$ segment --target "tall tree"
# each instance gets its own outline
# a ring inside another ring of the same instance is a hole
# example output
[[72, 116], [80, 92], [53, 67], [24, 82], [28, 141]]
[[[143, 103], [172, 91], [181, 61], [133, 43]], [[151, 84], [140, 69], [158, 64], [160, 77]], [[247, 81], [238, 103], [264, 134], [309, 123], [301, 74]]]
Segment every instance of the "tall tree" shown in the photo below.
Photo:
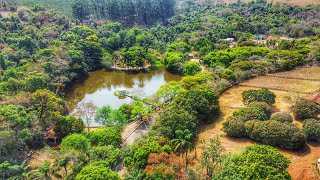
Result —
[[73, 16], [78, 19], [79, 19], [81, 23], [83, 20], [88, 19], [88, 18], [90, 14], [89, 4], [87, 0], [74, 0], [71, 5], [72, 11]]
[[177, 137], [170, 142], [175, 146], [175, 151], [185, 151], [185, 160], [186, 170], [188, 166], [188, 150], [192, 148], [193, 146], [191, 140], [193, 135], [190, 131], [186, 129], [187, 130], [178, 130], [176, 131], [176, 135]]

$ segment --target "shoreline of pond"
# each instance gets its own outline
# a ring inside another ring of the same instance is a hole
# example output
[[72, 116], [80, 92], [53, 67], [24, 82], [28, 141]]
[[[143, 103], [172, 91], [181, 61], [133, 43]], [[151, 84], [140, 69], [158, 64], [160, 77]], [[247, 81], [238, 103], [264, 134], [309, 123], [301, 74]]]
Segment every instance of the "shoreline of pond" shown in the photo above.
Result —
[[[170, 81], [177, 81], [181, 80], [182, 76], [180, 75], [174, 74], [168, 71], [163, 68], [151, 69], [140, 69], [140, 71], [132, 71], [132, 69], [126, 70], [120, 69], [108, 69], [102, 68], [102, 69], [93, 71], [88, 73], [88, 75], [81, 80], [74, 84], [65, 91], [65, 97], [67, 110], [68, 114], [72, 114], [78, 104], [84, 101], [93, 101], [97, 107], [101, 107], [106, 105], [110, 105], [114, 109], [119, 108], [122, 104], [126, 103], [130, 103], [132, 101], [130, 98], [120, 99], [113, 93], [118, 90], [127, 90], [135, 96], [138, 96], [143, 98], [151, 96], [160, 88], [160, 86]], [[90, 124], [90, 127], [96, 127], [96, 125]]]

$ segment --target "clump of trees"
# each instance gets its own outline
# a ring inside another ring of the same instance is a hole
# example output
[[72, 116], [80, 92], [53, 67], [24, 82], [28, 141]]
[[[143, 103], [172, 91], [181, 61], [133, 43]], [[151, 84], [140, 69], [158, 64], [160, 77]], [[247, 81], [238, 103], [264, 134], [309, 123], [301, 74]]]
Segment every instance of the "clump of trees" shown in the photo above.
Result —
[[[303, 148], [306, 142], [306, 137], [305, 132], [292, 124], [293, 119], [290, 114], [283, 112], [277, 113], [271, 116], [271, 120], [270, 121], [271, 109], [267, 102], [271, 105], [275, 102], [275, 96], [272, 92], [267, 89], [262, 89], [260, 90], [250, 90], [243, 92], [243, 102], [246, 104], [250, 103], [248, 107], [242, 108], [234, 112], [232, 117], [229, 117], [223, 124], [224, 130], [229, 136], [236, 137], [247, 137], [265, 144], [288, 149], [299, 149]], [[261, 102], [253, 102], [256, 100]]]
[[73, 16], [81, 21], [88, 19], [92, 16], [96, 19], [108, 19], [112, 21], [119, 21], [132, 26], [136, 23], [137, 24], [147, 26], [160, 22], [165, 23], [167, 19], [174, 15], [175, 5], [175, 0], [162, 0], [158, 1], [150, 0], [117, 0], [119, 1], [111, 0], [104, 0], [100, 1], [92, 0], [86, 0], [82, 1], [78, 0], [74, 0], [72, 4], [72, 10]]
[[262, 88], [258, 90], [249, 90], [242, 92], [242, 96], [243, 102], [246, 106], [247, 105], [253, 102], [264, 102], [270, 105], [274, 104], [275, 102], [275, 94], [266, 88]]
[[303, 129], [306, 134], [308, 140], [316, 141], [320, 141], [320, 122], [319, 120], [311, 119], [306, 119], [305, 121], [304, 119], [303, 125]]
[[293, 122], [293, 118], [291, 114], [288, 112], [279, 112], [274, 114], [273, 114], [270, 119], [273, 120], [278, 121], [282, 123], [291, 123]]
[[313, 102], [309, 100], [305, 99], [298, 99], [293, 108], [293, 111], [296, 117], [301, 119], [316, 118], [320, 113], [320, 106]]
[[221, 166], [221, 170], [216, 174], [214, 174], [213, 179], [267, 179], [271, 178], [284, 179], [291, 179], [291, 177], [286, 170], [291, 162], [285, 157], [276, 149], [272, 147], [263, 145], [254, 145], [247, 147], [245, 151], [239, 154], [232, 154], [222, 159]]

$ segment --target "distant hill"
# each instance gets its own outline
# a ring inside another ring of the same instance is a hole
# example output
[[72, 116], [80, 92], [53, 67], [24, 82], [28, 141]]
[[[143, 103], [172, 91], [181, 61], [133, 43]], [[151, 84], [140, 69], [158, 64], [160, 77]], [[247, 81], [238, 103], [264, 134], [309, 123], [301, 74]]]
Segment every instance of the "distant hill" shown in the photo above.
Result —
[[[56, 9], [61, 12], [65, 15], [71, 17], [71, 8], [70, 6], [73, 0], [19, 0], [21, 1], [21, 5], [26, 6], [30, 8], [38, 4], [42, 5], [46, 7]], [[268, 2], [279, 3], [283, 3], [300, 6], [315, 5], [320, 5], [320, 0], [267, 0]], [[214, 3], [220, 2], [230, 3], [234, 3], [238, 1], [238, 0], [196, 0], [194, 1], [202, 2], [206, 2], [210, 1]], [[251, 0], [240, 0], [242, 2], [249, 2], [253, 0]], [[181, 0], [176, 0], [179, 1], [183, 1]]]
[[52, 8], [57, 10], [63, 13], [64, 15], [71, 16], [71, 6], [72, 0], [20, 0], [22, 6], [25, 6], [31, 8], [38, 4], [48, 8]]
[[[268, 2], [279, 3], [289, 4], [299, 6], [316, 5], [320, 5], [320, 0], [267, 0]], [[222, 0], [225, 2], [230, 3], [234, 3], [238, 1], [236, 0]], [[253, 0], [251, 0], [239, 0], [242, 2], [249, 2]]]

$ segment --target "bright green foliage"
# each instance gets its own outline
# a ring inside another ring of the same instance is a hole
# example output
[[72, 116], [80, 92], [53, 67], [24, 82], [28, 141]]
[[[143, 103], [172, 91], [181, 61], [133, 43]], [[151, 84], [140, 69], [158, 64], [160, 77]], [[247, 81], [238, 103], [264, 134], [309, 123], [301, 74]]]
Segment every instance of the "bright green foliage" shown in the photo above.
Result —
[[171, 140], [172, 145], [174, 145], [174, 150], [177, 151], [181, 151], [185, 149], [189, 150], [192, 146], [192, 143], [190, 142], [192, 138], [192, 134], [193, 135], [190, 131], [186, 129], [187, 130], [177, 130], [175, 133], [177, 138]]
[[269, 50], [268, 48], [260, 47], [251, 47], [247, 46], [249, 47], [241, 47], [213, 52], [210, 53], [203, 57], [204, 63], [209, 66], [213, 67], [218, 66], [229, 67], [233, 61], [238, 59], [239, 60], [245, 59], [255, 55], [256, 56], [260, 56], [264, 57], [268, 54]]
[[185, 42], [177, 42], [173, 43], [169, 45], [168, 44], [167, 51], [168, 52], [176, 52], [187, 53], [191, 51], [191, 49], [189, 45]]
[[228, 80], [232, 81], [236, 79], [236, 75], [235, 75], [233, 70], [229, 69], [225, 69], [222, 73], [222, 77]]
[[177, 96], [181, 90], [181, 87], [179, 83], [175, 81], [171, 81], [161, 86], [158, 90], [155, 95], [158, 97], [163, 98], [164, 101], [167, 101], [172, 99], [176, 97], [177, 97]]
[[208, 81], [207, 80], [207, 79], [203, 77], [199, 76], [195, 75], [197, 76], [187, 76], [183, 77], [180, 83], [182, 87], [188, 90], [190, 90], [192, 88], [202, 84]]
[[91, 165], [87, 165], [89, 166], [85, 166], [76, 177], [76, 180], [120, 180], [120, 178], [117, 173], [113, 171], [109, 168], [103, 166]]
[[176, 136], [175, 132], [178, 130], [182, 130], [187, 129], [194, 133], [195, 133], [195, 129], [198, 122], [197, 118], [194, 115], [183, 109], [178, 107], [170, 107], [166, 108], [166, 111], [161, 112], [160, 117], [160, 118], [153, 128], [154, 130], [162, 136], [172, 139]]
[[184, 54], [180, 52], [169, 52], [165, 54], [164, 60], [164, 64], [168, 71], [169, 71], [177, 73], [182, 71], [183, 63], [185, 62], [186, 58]]
[[0, 177], [2, 177], [4, 179], [23, 179], [27, 177], [28, 173], [28, 168], [29, 168], [25, 161], [18, 165], [14, 165], [7, 161], [2, 162], [4, 163], [0, 163]]
[[47, 160], [45, 160], [41, 165], [37, 166], [35, 170], [31, 172], [31, 173], [28, 178], [33, 179], [50, 179], [51, 167], [50, 169], [51, 163]]
[[[195, 135], [197, 125], [201, 122], [205, 122], [210, 121], [219, 113], [219, 108], [218, 99], [214, 91], [213, 91], [207, 86], [198, 85], [189, 90], [185, 91], [181, 91], [175, 99], [167, 106], [165, 110], [160, 113], [160, 118], [157, 122], [153, 128], [154, 132], [159, 135], [172, 139], [176, 137], [175, 131], [180, 130], [188, 130]], [[201, 80], [202, 78], [198, 77], [194, 77]], [[199, 81], [194, 83], [199, 84]], [[189, 77], [192, 79], [192, 76]]]
[[103, 125], [107, 125], [111, 124], [110, 120], [109, 120], [111, 112], [112, 112], [112, 110], [111, 106], [104, 106], [102, 107], [97, 109], [95, 120], [95, 122], [99, 123]]
[[219, 174], [215, 175], [213, 179], [249, 179], [273, 179], [286, 180], [291, 179], [290, 175], [285, 169], [288, 168], [290, 161], [274, 148], [269, 146], [259, 145], [254, 145], [246, 148], [244, 152], [240, 154], [230, 155], [223, 159], [221, 166], [221, 171]]
[[56, 133], [57, 132], [60, 138], [62, 138], [70, 134], [76, 133], [80, 133], [82, 132], [84, 128], [84, 124], [81, 118], [76, 118], [73, 116], [61, 116], [63, 117], [59, 118], [58, 123], [57, 121], [54, 129]]
[[55, 95], [55, 94], [48, 90], [42, 90], [40, 89], [31, 95], [30, 102], [31, 106], [30, 110], [34, 111], [37, 115], [38, 119], [43, 123], [42, 127], [46, 128], [47, 125], [50, 125], [50, 120], [57, 114], [61, 114], [64, 109], [63, 106], [63, 100]]
[[131, 117], [129, 118], [136, 119], [140, 118], [146, 115], [150, 112], [150, 107], [145, 104], [142, 100], [138, 99], [132, 103], [131, 106]]
[[109, 145], [107, 146], [96, 146], [92, 147], [89, 151], [89, 154], [91, 161], [100, 161], [102, 160], [106, 162], [107, 166], [111, 166], [114, 167], [116, 166], [118, 161], [121, 157], [122, 153], [120, 149], [113, 147], [115, 146]]
[[148, 53], [145, 49], [140, 46], [134, 46], [127, 49], [122, 49], [121, 54], [123, 58], [123, 62], [129, 66], [132, 67], [144, 67], [146, 64], [154, 62], [156, 58], [151, 54]]
[[89, 148], [90, 147], [90, 143], [84, 135], [80, 134], [71, 134], [63, 139], [61, 143], [61, 149], [64, 150], [68, 151], [69, 149], [73, 150], [72, 149], [86, 152]]
[[101, 127], [97, 129], [86, 134], [87, 137], [93, 146], [103, 146], [112, 145], [116, 147], [117, 147], [120, 145], [121, 141], [121, 135], [119, 131], [114, 127]]
[[198, 63], [196, 62], [192, 62], [188, 61], [190, 62], [186, 62], [183, 67], [183, 74], [186, 75], [192, 75], [190, 76], [197, 74], [199, 72], [201, 72], [201, 69]]
[[240, 119], [244, 121], [255, 120], [255, 119], [262, 120], [267, 120], [268, 118], [267, 116], [262, 109], [255, 107], [244, 107], [246, 108], [241, 108], [233, 113], [233, 116]]
[[156, 136], [151, 136], [153, 137], [149, 137], [146, 139], [141, 139], [133, 144], [127, 147], [124, 152], [124, 162], [129, 169], [129, 170], [133, 170], [137, 168], [140, 169], [144, 169], [147, 163], [147, 159], [150, 153], [159, 153], [163, 152], [170, 153], [172, 152], [168, 139], [162, 137]]
[[224, 149], [220, 140], [218, 137], [214, 137], [216, 138], [209, 139], [209, 142], [202, 141], [200, 145], [200, 146], [202, 150], [200, 162], [201, 167], [206, 168], [207, 174], [205, 174], [209, 177], [212, 177], [212, 173], [213, 174], [216, 166], [221, 162], [222, 154], [224, 150]]
[[273, 120], [278, 121], [284, 123], [291, 123], [293, 122], [293, 118], [290, 113], [286, 112], [279, 112], [274, 114], [273, 114], [270, 119]]
[[303, 129], [306, 134], [308, 140], [319, 141], [320, 141], [320, 122], [319, 120], [311, 119], [306, 119], [305, 121], [304, 119], [303, 125]]
[[268, 55], [268, 58], [273, 59], [277, 59], [277, 60], [279, 63], [279, 68], [285, 70], [290, 70], [297, 66], [302, 65], [304, 64], [304, 60], [303, 55], [296, 51], [288, 50], [273, 50], [275, 51], [271, 51]]
[[309, 100], [303, 99], [298, 99], [296, 103], [293, 108], [293, 111], [296, 117], [298, 118], [305, 119], [312, 118], [316, 118], [320, 113], [320, 106], [313, 102]]
[[7, 123], [10, 123], [16, 130], [20, 130], [24, 128], [30, 127], [32, 122], [31, 123], [31, 118], [29, 114], [28, 115], [26, 111], [22, 106], [10, 105], [6, 105], [8, 106], [4, 106], [0, 107], [0, 117], [4, 118], [1, 120], [3, 121], [7, 121]]
[[243, 102], [245, 105], [250, 104], [252, 102], [265, 102], [270, 105], [274, 104], [275, 102], [275, 94], [266, 88], [262, 88], [258, 90], [249, 90], [242, 92], [242, 96]]

